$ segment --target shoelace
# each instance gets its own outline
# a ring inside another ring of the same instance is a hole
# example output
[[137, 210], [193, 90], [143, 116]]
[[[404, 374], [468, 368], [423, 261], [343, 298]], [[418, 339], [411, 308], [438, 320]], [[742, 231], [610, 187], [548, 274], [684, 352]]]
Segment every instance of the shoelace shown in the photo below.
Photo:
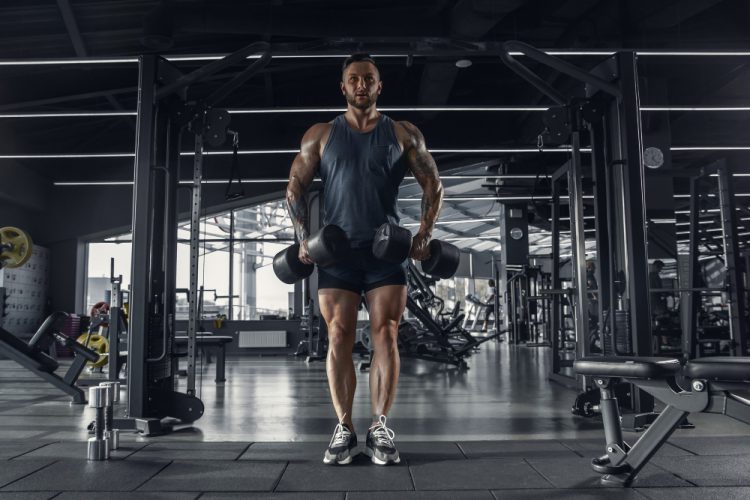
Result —
[[334, 447], [347, 444], [352, 434], [342, 423], [338, 423], [335, 429], [334, 439], [332, 443], [332, 447]]
[[370, 428], [374, 440], [379, 444], [387, 446], [393, 446], [393, 440], [395, 437], [395, 432], [386, 426], [386, 415], [381, 415], [377, 424]]

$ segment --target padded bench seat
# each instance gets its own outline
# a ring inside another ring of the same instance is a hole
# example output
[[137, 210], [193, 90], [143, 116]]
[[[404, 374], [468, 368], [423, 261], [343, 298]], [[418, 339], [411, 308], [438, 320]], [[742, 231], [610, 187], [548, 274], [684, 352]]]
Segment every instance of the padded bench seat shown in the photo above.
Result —
[[583, 375], [613, 377], [634, 378], [639, 379], [662, 378], [674, 375], [682, 368], [679, 359], [659, 357], [627, 357], [593, 356], [579, 359], [575, 361], [574, 368], [577, 373]]
[[683, 369], [683, 374], [690, 378], [729, 381], [750, 381], [750, 357], [708, 357], [690, 360]]

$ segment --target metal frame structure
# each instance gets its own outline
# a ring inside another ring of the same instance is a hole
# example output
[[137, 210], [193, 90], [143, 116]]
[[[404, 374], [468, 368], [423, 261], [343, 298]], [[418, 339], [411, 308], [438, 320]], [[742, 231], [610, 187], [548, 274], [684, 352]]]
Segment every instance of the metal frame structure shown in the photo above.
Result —
[[[269, 62], [268, 43], [258, 42], [184, 75], [163, 58], [154, 55], [140, 56], [139, 61], [139, 74], [132, 226], [133, 231], [128, 359], [128, 418], [118, 421], [119, 428], [136, 430], [147, 435], [168, 431], [167, 418], [176, 419], [178, 423], [191, 423], [202, 415], [204, 405], [195, 395], [195, 371], [196, 319], [198, 314], [197, 285], [198, 228], [201, 197], [203, 142], [218, 147], [225, 139], [228, 114], [212, 107]], [[175, 283], [177, 240], [177, 190], [179, 178], [180, 139], [185, 129], [195, 134], [195, 156], [193, 166], [190, 251], [191, 273], [189, 297], [191, 317], [188, 333], [188, 394], [176, 392], [174, 366], [172, 362], [175, 314]], [[247, 56], [261, 52], [259, 58], [207, 97], [196, 103], [187, 103], [187, 87], [232, 65], [247, 64]]]
[[[588, 325], [585, 316], [587, 309], [582, 183], [583, 169], [580, 153], [582, 132], [588, 128], [592, 152], [592, 168], [597, 184], [595, 196], [597, 250], [599, 257], [598, 272], [602, 289], [609, 287], [600, 300], [600, 331], [624, 338], [624, 349], [613, 343], [614, 352], [619, 355], [650, 356], [652, 349], [648, 295], [648, 262], [646, 246], [646, 225], [644, 173], [636, 53], [626, 51], [615, 53], [590, 72], [521, 42], [503, 43], [502, 59], [510, 68], [560, 106], [550, 109], [548, 123], [556, 123], [557, 142], [569, 142], [572, 151], [570, 161], [553, 176], [553, 193], [560, 199], [554, 181], [567, 171], [573, 257], [573, 272], [575, 301], [576, 355], [579, 359], [589, 354]], [[511, 56], [511, 51], [519, 51], [529, 58], [585, 84], [586, 99], [567, 98]], [[553, 290], [559, 285], [559, 228], [554, 228], [559, 216], [559, 204], [553, 202]], [[653, 397], [633, 389], [630, 407], [637, 413], [650, 413], [653, 409]], [[582, 376], [579, 385], [586, 390], [591, 384]], [[636, 418], [632, 426], [639, 427], [642, 420]]]
[[[685, 359], [692, 359], [698, 356], [700, 349], [699, 329], [697, 315], [702, 303], [702, 292], [725, 292], [728, 296], [730, 354], [734, 356], [746, 356], [750, 347], [748, 339], [746, 288], [742, 273], [742, 264], [737, 237], [737, 214], [730, 163], [724, 159], [704, 169], [699, 174], [690, 179], [690, 219], [688, 284], [679, 290], [684, 294], [682, 302], [683, 312], [683, 355]], [[715, 183], [718, 195], [719, 215], [721, 223], [722, 253], [726, 274], [724, 289], [709, 289], [702, 283], [699, 259], [700, 255], [700, 206], [702, 191], [702, 183], [708, 182]]]

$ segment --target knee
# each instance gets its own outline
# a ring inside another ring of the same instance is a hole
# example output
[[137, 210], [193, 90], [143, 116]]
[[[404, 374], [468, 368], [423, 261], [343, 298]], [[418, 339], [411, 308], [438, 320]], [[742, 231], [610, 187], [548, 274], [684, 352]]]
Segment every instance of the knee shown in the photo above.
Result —
[[349, 332], [339, 324], [333, 323], [328, 326], [328, 339], [329, 349], [336, 351], [348, 349], [351, 350], [351, 348], [354, 332]]
[[385, 323], [377, 325], [373, 325], [372, 330], [372, 340], [375, 345], [382, 348], [397, 348], [398, 328], [399, 323], [396, 321], [390, 321]]

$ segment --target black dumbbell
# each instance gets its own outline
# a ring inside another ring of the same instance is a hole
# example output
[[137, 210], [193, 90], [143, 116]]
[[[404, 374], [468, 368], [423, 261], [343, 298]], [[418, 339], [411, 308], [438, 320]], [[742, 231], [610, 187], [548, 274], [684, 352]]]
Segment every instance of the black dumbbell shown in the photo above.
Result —
[[[344, 258], [349, 249], [349, 242], [345, 232], [340, 227], [328, 224], [307, 240], [308, 251], [311, 259], [321, 267], [327, 267], [334, 264]], [[273, 268], [276, 275], [283, 283], [292, 284], [310, 276], [314, 269], [314, 265], [302, 263], [299, 259], [300, 243], [296, 243], [276, 254], [273, 260]]]
[[[372, 251], [376, 258], [393, 263], [401, 263], [409, 256], [412, 243], [412, 233], [407, 229], [392, 223], [385, 223], [379, 227], [374, 238]], [[421, 262], [422, 269], [425, 273], [442, 278], [450, 278], [456, 273], [460, 260], [460, 251], [455, 245], [439, 240], [431, 240], [429, 244], [430, 257]]]

